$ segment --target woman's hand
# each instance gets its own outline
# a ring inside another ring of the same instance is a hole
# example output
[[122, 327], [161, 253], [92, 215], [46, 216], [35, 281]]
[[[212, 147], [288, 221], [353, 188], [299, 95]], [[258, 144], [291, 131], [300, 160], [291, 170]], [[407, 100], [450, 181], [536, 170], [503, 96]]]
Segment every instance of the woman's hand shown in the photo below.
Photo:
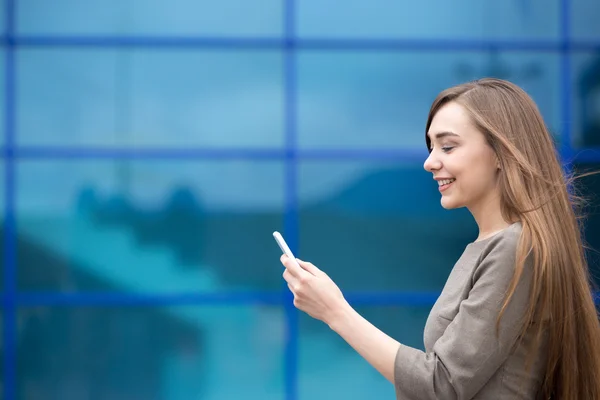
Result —
[[337, 285], [323, 272], [311, 263], [296, 259], [298, 264], [284, 254], [281, 257], [282, 264], [286, 267], [283, 276], [294, 296], [294, 303], [295, 307], [307, 313], [312, 317], [322, 321], [331, 327], [336, 318], [342, 315], [349, 306]]
[[294, 296], [294, 305], [314, 318], [318, 319], [329, 325], [332, 330], [338, 334], [387, 379], [394, 385], [394, 369], [395, 357], [400, 344], [371, 324], [361, 316], [347, 303], [338, 287], [327, 275], [312, 264], [297, 259], [298, 264], [293, 260], [282, 254], [281, 261], [286, 268], [283, 276]]

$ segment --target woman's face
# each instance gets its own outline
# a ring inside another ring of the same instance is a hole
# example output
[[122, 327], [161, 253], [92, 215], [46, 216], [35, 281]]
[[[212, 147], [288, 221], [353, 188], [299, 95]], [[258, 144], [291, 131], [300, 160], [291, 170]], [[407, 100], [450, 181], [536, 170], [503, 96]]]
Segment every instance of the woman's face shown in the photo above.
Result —
[[466, 207], [471, 210], [479, 208], [482, 204], [498, 195], [497, 180], [498, 165], [496, 156], [493, 150], [486, 141], [484, 134], [475, 127], [464, 108], [456, 102], [450, 102], [439, 109], [432, 121], [428, 133], [431, 143], [430, 154], [423, 165], [425, 169], [433, 174], [433, 178], [438, 182], [442, 206], [447, 209]]

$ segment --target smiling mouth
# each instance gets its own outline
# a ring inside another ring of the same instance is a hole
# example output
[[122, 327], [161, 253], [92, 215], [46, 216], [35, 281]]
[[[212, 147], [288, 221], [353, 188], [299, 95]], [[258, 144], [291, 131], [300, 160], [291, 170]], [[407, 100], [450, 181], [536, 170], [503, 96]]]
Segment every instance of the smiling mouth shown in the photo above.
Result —
[[441, 191], [443, 191], [447, 189], [456, 179], [452, 178], [454, 179], [446, 179], [438, 181], [439, 189]]
[[455, 179], [453, 178], [451, 179], [446, 179], [438, 181], [439, 186], [441, 186], [449, 184], [455, 181]]

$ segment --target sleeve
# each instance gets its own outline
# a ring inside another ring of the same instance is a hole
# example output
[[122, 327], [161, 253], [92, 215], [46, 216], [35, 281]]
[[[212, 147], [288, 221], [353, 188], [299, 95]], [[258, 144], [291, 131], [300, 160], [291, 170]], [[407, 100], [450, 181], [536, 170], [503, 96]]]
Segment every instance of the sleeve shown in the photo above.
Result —
[[473, 285], [466, 299], [461, 302], [457, 315], [428, 353], [407, 346], [401, 345], [396, 355], [394, 370], [395, 391], [397, 399], [470, 399], [483, 387], [508, 357], [518, 337], [521, 327], [519, 323], [525, 312], [529, 301], [529, 287], [532, 277], [532, 269], [528, 259], [520, 281], [500, 323], [498, 334], [496, 336], [496, 320], [515, 269], [518, 235], [504, 235], [489, 245], [473, 275]]

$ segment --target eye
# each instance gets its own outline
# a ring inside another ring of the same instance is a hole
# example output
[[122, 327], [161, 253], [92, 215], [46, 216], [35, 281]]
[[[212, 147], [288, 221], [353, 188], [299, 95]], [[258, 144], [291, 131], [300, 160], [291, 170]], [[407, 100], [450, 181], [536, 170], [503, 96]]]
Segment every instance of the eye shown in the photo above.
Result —
[[455, 146], [445, 146], [441, 147], [442, 151], [447, 153], [447, 152], [451, 151], [454, 147]]

